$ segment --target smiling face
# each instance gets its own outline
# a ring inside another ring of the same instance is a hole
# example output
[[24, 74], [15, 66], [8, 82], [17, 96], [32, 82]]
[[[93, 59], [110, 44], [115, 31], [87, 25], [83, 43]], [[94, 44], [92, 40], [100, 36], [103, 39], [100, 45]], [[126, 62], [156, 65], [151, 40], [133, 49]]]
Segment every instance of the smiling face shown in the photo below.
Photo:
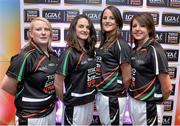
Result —
[[132, 34], [134, 38], [135, 39], [136, 39], [138, 43], [145, 43], [149, 38], [149, 32], [146, 26], [144, 25], [146, 24], [141, 23], [140, 25], [140, 21], [139, 23], [135, 18], [132, 23]]
[[112, 32], [117, 29], [117, 25], [118, 26], [114, 17], [112, 13], [109, 9], [106, 9], [103, 14], [102, 19], [102, 27], [105, 32]]
[[44, 21], [40, 20], [37, 20], [32, 23], [32, 28], [30, 30], [30, 36], [34, 43], [38, 44], [39, 45], [47, 45], [50, 39], [51, 33], [49, 26]]
[[88, 20], [85, 18], [80, 18], [77, 22], [77, 23], [75, 28], [77, 37], [79, 41], [84, 41], [88, 38], [90, 33], [89, 24]]

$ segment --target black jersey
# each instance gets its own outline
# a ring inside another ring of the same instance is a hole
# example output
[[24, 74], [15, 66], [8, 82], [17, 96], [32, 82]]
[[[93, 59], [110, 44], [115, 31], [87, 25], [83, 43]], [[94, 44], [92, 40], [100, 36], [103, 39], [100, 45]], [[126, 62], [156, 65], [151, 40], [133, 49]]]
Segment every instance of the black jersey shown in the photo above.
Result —
[[64, 81], [65, 85], [64, 104], [67, 106], [75, 106], [85, 104], [91, 102], [95, 99], [95, 88], [94, 83], [95, 85], [96, 69], [96, 64], [95, 59], [90, 57], [85, 53], [81, 53], [76, 50], [77, 49], [72, 48], [68, 48], [66, 51], [61, 54], [60, 59], [61, 60], [57, 70], [57, 74], [60, 74], [66, 77]]
[[[126, 63], [130, 63], [130, 48], [128, 44], [128, 43], [121, 39], [119, 40], [117, 40], [110, 48], [106, 49], [103, 48], [97, 49], [97, 65], [98, 69], [100, 65], [101, 68], [102, 69], [97, 71], [101, 71], [101, 81], [96, 84], [97, 90], [105, 95], [110, 96], [126, 96], [126, 93], [124, 89], [124, 85], [122, 83], [122, 73], [120, 67], [121, 64]], [[99, 82], [99, 79], [98, 80]]]
[[48, 114], [54, 109], [56, 96], [55, 92], [54, 79], [55, 72], [58, 64], [58, 59], [57, 55], [53, 52], [49, 52], [49, 57], [44, 54], [43, 51], [34, 44], [33, 45], [29, 45], [23, 48], [20, 53], [16, 55], [11, 58], [11, 63], [8, 69], [6, 74], [9, 76], [18, 80], [17, 91], [15, 98], [16, 114], [18, 117], [29, 118], [34, 118], [46, 116]]
[[168, 63], [167, 58], [163, 49], [159, 43], [153, 40], [148, 40], [139, 51], [133, 51], [131, 61], [132, 59], [132, 84], [130, 88], [129, 89], [129, 94], [136, 99], [138, 99], [144, 101], [154, 101], [161, 102], [162, 100], [162, 96], [161, 87], [160, 83], [158, 79], [158, 75], [162, 72], [168, 73]]

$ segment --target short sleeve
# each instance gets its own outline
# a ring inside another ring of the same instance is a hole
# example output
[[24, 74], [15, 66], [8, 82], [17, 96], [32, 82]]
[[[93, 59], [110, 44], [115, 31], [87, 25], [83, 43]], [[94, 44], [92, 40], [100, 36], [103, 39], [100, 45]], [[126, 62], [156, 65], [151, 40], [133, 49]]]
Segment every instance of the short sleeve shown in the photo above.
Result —
[[168, 62], [167, 57], [161, 45], [157, 43], [153, 46], [151, 46], [153, 51], [152, 56], [152, 60], [154, 64], [153, 67], [154, 65], [155, 74], [158, 75], [160, 74], [158, 73], [168, 73]]
[[67, 50], [63, 52], [60, 56], [60, 61], [58, 65], [58, 66], [56, 73], [58, 74], [62, 74], [60, 75], [66, 76], [71, 73], [74, 68], [75, 68], [76, 61], [76, 57], [77, 56], [73, 55], [73, 53], [72, 49], [67, 49]]
[[125, 40], [122, 40], [118, 41], [117, 45], [118, 43], [118, 47], [120, 50], [119, 54], [118, 52], [119, 56], [118, 55], [119, 58], [119, 64], [126, 63], [130, 63], [130, 47], [127, 42], [123, 41]]
[[13, 78], [19, 81], [21, 81], [30, 71], [30, 66], [28, 65], [29, 61], [28, 62], [29, 55], [26, 55], [26, 56], [21, 53], [16, 55], [11, 58], [10, 65], [6, 73], [8, 76]]

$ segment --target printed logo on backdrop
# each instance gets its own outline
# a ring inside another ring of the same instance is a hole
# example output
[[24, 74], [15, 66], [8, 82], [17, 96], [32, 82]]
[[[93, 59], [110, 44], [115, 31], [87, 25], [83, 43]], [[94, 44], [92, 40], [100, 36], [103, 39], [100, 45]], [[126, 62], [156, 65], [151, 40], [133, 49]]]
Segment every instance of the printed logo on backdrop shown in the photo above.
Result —
[[93, 115], [93, 119], [91, 125], [101, 125], [101, 123], [98, 115]]
[[176, 67], [170, 66], [172, 67], [168, 67], [168, 72], [171, 79], [176, 79], [177, 71], [177, 67]]
[[129, 24], [134, 15], [139, 13], [141, 12], [123, 12], [123, 20], [124, 24]]
[[150, 12], [151, 16], [152, 15], [154, 22], [155, 25], [158, 25], [159, 23], [159, 13], [157, 12]]
[[170, 126], [172, 123], [172, 116], [163, 116], [163, 120], [162, 125], [169, 125]]
[[158, 39], [159, 43], [164, 44], [179, 44], [179, 33], [177, 32], [165, 32], [157, 31], [156, 34], [156, 38]]
[[167, 100], [163, 102], [164, 106], [164, 111], [167, 111], [165, 112], [169, 111], [168, 112], [173, 110], [173, 106], [174, 102], [173, 100]]
[[29, 39], [29, 28], [24, 28], [24, 40], [28, 41]]
[[162, 7], [166, 7], [167, 5], [167, 0], [147, 0], [147, 6], [151, 6]]
[[79, 15], [79, 11], [77, 10], [43, 10], [42, 13], [43, 17], [47, 19], [51, 22], [56, 23], [67, 23], [71, 22], [74, 17], [78, 15]]
[[78, 14], [79, 16], [79, 10], [64, 10], [64, 15], [65, 19], [64, 22], [66, 23], [70, 23]]
[[156, 34], [156, 39], [157, 39], [159, 43], [164, 44], [168, 43], [167, 42], [167, 32], [165, 32], [157, 31]]
[[102, 0], [64, 0], [64, 3], [71, 4], [101, 4], [102, 2]]
[[63, 22], [64, 18], [63, 20], [64, 15], [63, 17], [63, 11], [61, 10], [43, 10], [42, 13], [43, 17], [50, 21], [51, 22]]
[[60, 29], [54, 28], [52, 30], [52, 39], [53, 43], [55, 41], [60, 41], [61, 37], [60, 39]]
[[162, 25], [175, 26], [180, 26], [180, 14], [170, 13], [163, 13], [162, 16]]
[[42, 3], [45, 4], [43, 3], [48, 4], [55, 4], [60, 3], [60, 0], [24, 0], [24, 3], [36, 3], [34, 4], [38, 3], [38, 4]]
[[167, 43], [170, 44], [179, 44], [180, 36], [180, 34], [177, 32], [168, 32], [167, 35]]
[[180, 0], [170, 0], [169, 3], [169, 7], [175, 7], [179, 8], [180, 6]]
[[178, 61], [179, 51], [180, 50], [177, 50], [165, 49], [166, 57], [167, 55], [168, 61], [172, 62], [170, 61], [174, 62], [172, 61]]
[[106, 4], [113, 5], [119, 5], [132, 6], [141, 6], [143, 4], [143, 0], [107, 0], [106, 3]]
[[[129, 24], [133, 16], [139, 13], [143, 13], [141, 12], [123, 12], [123, 16], [124, 24]], [[157, 12], [158, 13], [154, 12], [146, 12], [152, 15], [154, 22], [155, 25], [158, 25], [159, 23], [159, 13]]]
[[53, 49], [57, 54], [59, 57], [62, 53], [63, 52], [64, 52], [66, 48], [67, 47], [53, 47]]
[[100, 19], [100, 18], [102, 11], [97, 11], [87, 10], [83, 10], [83, 14], [87, 15], [92, 21], [94, 23], [99, 23]]
[[24, 12], [24, 22], [31, 22], [33, 18], [34, 19], [35, 17], [39, 17], [39, 10], [37, 9], [25, 9]]

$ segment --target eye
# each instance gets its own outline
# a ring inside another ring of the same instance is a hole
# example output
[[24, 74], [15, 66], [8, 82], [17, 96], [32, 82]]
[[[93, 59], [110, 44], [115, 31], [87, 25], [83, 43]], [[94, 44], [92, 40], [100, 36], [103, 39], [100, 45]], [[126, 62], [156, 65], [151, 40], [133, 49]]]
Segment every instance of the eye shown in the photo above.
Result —
[[43, 30], [47, 31], [50, 31], [50, 28], [46, 28]]
[[141, 24], [140, 26], [142, 27], [146, 27], [145, 24]]
[[137, 25], [138, 24], [133, 24], [132, 26], [134, 29]]
[[102, 19], [104, 19], [104, 20], [108, 18], [105, 16], [104, 15]]
[[114, 20], [114, 17], [112, 16], [109, 18], [112, 20]]

